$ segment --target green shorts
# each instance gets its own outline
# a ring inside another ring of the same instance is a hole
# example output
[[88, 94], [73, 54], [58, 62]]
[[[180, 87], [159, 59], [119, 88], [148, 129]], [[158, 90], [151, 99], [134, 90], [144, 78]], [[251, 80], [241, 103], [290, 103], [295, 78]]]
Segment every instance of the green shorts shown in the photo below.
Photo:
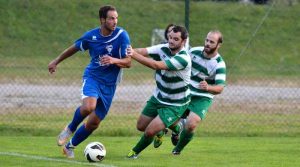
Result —
[[204, 120], [208, 111], [208, 110], [211, 105], [213, 100], [210, 98], [206, 97], [192, 96], [191, 98], [191, 102], [189, 103], [188, 110], [192, 111], [193, 112], [198, 115], [201, 119], [202, 120]]
[[181, 106], [173, 106], [167, 105], [160, 103], [153, 95], [147, 102], [147, 103], [142, 112], [142, 114], [153, 118], [159, 115], [160, 118], [165, 125], [167, 127], [168, 127], [175, 123], [184, 113], [188, 106], [188, 104]]

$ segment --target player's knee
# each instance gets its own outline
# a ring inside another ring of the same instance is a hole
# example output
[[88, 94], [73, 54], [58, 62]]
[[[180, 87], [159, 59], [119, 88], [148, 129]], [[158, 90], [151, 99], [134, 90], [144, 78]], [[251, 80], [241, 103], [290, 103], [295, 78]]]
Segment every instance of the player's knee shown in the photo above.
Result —
[[144, 132], [147, 126], [144, 121], [139, 119], [136, 126], [137, 130], [142, 131], [140, 132]]
[[138, 123], [136, 127], [137, 129], [138, 130], [142, 132], [146, 131], [145, 130], [145, 127], [139, 124]]
[[88, 114], [94, 111], [95, 110], [95, 106], [91, 105], [84, 105], [81, 107], [81, 111], [84, 113], [88, 113]]
[[193, 132], [196, 128], [196, 126], [194, 125], [190, 125], [186, 127], [186, 130], [189, 132]]
[[195, 130], [200, 122], [200, 120], [188, 120], [191, 122], [188, 122], [188, 124], [186, 126], [187, 131], [192, 132]]
[[153, 137], [157, 134], [155, 132], [150, 130], [146, 130], [145, 132], [145, 136], [149, 137]]

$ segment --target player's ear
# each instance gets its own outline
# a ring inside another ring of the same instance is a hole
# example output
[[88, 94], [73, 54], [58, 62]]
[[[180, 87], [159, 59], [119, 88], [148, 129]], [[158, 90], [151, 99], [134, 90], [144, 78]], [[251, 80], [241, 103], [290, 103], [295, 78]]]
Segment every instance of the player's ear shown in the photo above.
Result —
[[105, 21], [105, 18], [100, 18], [100, 22], [101, 26]]
[[218, 48], [219, 49], [222, 45], [222, 43], [218, 43], [217, 49]]
[[185, 39], [182, 41], [184, 46], [186, 45], [187, 39]]

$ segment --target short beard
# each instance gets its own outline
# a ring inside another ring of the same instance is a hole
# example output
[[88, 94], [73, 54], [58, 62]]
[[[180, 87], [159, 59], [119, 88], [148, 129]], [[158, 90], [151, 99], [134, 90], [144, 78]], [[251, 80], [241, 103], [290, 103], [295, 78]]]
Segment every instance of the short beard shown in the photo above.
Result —
[[204, 51], [206, 52], [204, 53], [210, 54], [214, 53], [217, 49], [218, 45], [215, 47], [210, 49], [209, 52]]
[[178, 49], [179, 48], [170, 48], [171, 51], [174, 51]]
[[169, 47], [171, 51], [175, 51], [179, 49], [180, 47], [171, 48]]

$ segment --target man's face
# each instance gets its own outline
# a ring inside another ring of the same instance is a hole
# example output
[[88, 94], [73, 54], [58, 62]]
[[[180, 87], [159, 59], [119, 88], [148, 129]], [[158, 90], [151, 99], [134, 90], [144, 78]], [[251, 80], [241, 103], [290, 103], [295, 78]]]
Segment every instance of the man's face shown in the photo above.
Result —
[[168, 42], [169, 44], [169, 48], [172, 50], [176, 50], [181, 48], [184, 44], [184, 42], [181, 37], [181, 32], [174, 33], [176, 32], [172, 31], [169, 34], [169, 38]]
[[219, 45], [218, 40], [219, 40], [219, 36], [217, 34], [213, 33], [208, 33], [206, 38], [205, 41], [204, 51], [208, 54], [212, 54], [213, 53], [218, 49]]
[[114, 31], [116, 28], [118, 20], [118, 15], [117, 11], [110, 10], [109, 12], [108, 10], [107, 17], [105, 20], [104, 18], [102, 23], [106, 29], [110, 31]]

